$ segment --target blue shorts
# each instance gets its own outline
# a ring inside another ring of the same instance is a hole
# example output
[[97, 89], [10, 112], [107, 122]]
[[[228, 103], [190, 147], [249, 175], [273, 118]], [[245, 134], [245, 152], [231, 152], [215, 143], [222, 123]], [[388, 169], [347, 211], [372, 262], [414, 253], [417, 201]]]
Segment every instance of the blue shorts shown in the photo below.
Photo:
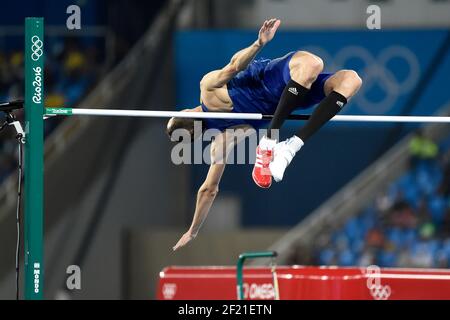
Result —
[[[274, 96], [278, 102], [287, 83], [291, 80], [289, 68], [289, 64], [290, 60], [295, 53], [296, 52], [291, 52], [282, 57], [271, 60], [265, 65], [263, 81], [270, 94]], [[311, 87], [303, 104], [298, 106], [297, 109], [306, 109], [318, 104], [321, 100], [325, 98], [324, 87], [326, 80], [334, 73], [321, 73]]]
[[[241, 71], [232, 79], [227, 84], [228, 93], [233, 103], [233, 107], [232, 112], [241, 113], [259, 113], [267, 115], [274, 114], [283, 91], [290, 79], [289, 62], [295, 52], [291, 52], [282, 57], [274, 59], [260, 59], [252, 61], [245, 70]], [[333, 73], [321, 73], [313, 84], [304, 102], [295, 109], [306, 109], [318, 103], [325, 97], [324, 88], [325, 82]], [[205, 121], [207, 127], [223, 130], [229, 127], [241, 124], [248, 124], [256, 128], [267, 125], [268, 121], [257, 120], [257, 121], [232, 119], [224, 120], [217, 120], [211, 119]], [[208, 112], [207, 106], [202, 104], [203, 111]]]

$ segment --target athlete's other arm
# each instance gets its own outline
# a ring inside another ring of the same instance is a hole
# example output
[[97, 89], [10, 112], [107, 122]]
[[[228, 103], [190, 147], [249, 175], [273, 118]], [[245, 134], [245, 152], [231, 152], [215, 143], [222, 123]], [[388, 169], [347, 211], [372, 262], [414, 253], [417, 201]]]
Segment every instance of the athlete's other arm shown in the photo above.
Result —
[[216, 136], [211, 145], [211, 164], [206, 179], [198, 190], [197, 197], [196, 207], [192, 223], [189, 229], [172, 249], [175, 250], [183, 246], [196, 237], [201, 226], [207, 216], [219, 189], [219, 183], [225, 168], [226, 162], [229, 155], [233, 148], [247, 137], [255, 133], [254, 132], [253, 128], [247, 125], [242, 125], [244, 126], [234, 127], [235, 130], [231, 132], [226, 131]]
[[[211, 164], [206, 179], [200, 187], [197, 193], [196, 207], [192, 223], [188, 231], [184, 234], [173, 248], [174, 251], [183, 246], [196, 237], [200, 228], [207, 216], [219, 189], [219, 184], [226, 165], [226, 157], [234, 146], [234, 141], [227, 141], [226, 131], [215, 137], [215, 138], [211, 145]], [[227, 155], [224, 157], [221, 155]]]
[[202, 80], [200, 85], [206, 89], [210, 89], [221, 88], [239, 72], [245, 69], [248, 65], [256, 56], [265, 44], [272, 40], [277, 30], [280, 25], [281, 21], [277, 19], [269, 19], [271, 20], [266, 20], [259, 31], [258, 39], [250, 46], [235, 53], [231, 60], [224, 68], [208, 73]]

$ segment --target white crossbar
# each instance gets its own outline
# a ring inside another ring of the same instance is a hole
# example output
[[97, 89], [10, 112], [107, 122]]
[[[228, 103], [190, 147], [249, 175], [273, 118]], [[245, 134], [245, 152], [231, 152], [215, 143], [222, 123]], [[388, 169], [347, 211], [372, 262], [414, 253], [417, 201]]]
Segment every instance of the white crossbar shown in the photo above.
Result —
[[[268, 116], [258, 113], [206, 112], [192, 112], [170, 111], [137, 110], [104, 109], [68, 108], [46, 108], [46, 116], [57, 115], [67, 115], [110, 116], [146, 117], [168, 118], [169, 117], [207, 119], [229, 119], [258, 120], [267, 119]], [[344, 122], [393, 122], [416, 123], [450, 123], [450, 117], [446, 116], [394, 116], [372, 115], [337, 115], [331, 119], [331, 121]]]

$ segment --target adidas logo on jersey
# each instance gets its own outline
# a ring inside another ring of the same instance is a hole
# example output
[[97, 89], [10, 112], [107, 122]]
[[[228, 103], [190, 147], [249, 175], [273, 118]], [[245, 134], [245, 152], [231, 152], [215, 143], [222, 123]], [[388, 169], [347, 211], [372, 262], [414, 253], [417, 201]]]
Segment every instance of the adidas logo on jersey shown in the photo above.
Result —
[[298, 92], [296, 88], [294, 87], [289, 87], [288, 90], [289, 92], [295, 95], [298, 95]]
[[337, 101], [336, 103], [341, 109], [344, 105], [344, 103], [340, 101]]

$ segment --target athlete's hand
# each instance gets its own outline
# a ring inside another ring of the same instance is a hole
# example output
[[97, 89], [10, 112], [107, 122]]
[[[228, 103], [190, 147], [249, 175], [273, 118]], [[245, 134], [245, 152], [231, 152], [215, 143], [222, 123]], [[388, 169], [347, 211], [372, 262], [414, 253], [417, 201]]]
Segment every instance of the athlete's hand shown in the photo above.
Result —
[[190, 231], [189, 231], [184, 234], [183, 235], [177, 243], [173, 248], [173, 252], [174, 251], [184, 246], [189, 242], [195, 238], [197, 236], [194, 234]]
[[258, 41], [259, 45], [263, 46], [267, 43], [272, 40], [277, 30], [281, 23], [282, 22], [278, 19], [269, 19], [271, 20], [266, 20], [259, 31]]

